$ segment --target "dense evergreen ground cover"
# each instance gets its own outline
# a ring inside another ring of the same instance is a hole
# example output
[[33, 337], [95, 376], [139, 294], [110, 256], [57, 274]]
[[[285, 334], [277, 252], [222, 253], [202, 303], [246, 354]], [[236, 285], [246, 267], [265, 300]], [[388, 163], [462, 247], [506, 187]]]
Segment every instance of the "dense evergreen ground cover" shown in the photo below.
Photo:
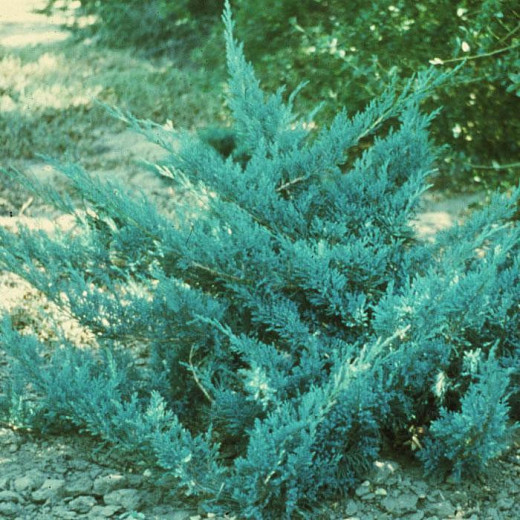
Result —
[[[410, 222], [439, 160], [427, 133], [436, 114], [424, 114], [420, 104], [451, 78], [431, 70], [412, 77], [404, 87], [391, 87], [352, 117], [342, 110], [318, 131], [313, 130], [314, 113], [301, 119], [294, 114], [295, 93], [284, 100], [283, 89], [266, 96], [234, 35], [229, 4], [225, 12], [232, 145], [225, 151], [206, 135], [177, 130], [116, 111], [116, 115], [162, 145], [170, 157], [150, 167], [174, 188], [179, 201], [174, 215], [166, 215], [147, 198], [120, 185], [102, 182], [74, 164], [53, 163], [68, 179], [82, 202], [80, 207], [53, 189], [12, 170], [3, 173], [32, 186], [34, 193], [76, 218], [76, 229], [54, 234], [0, 231], [2, 267], [26, 279], [95, 335], [94, 346], [76, 345], [57, 330], [58, 339], [52, 346], [17, 331], [9, 316], [4, 317], [0, 340], [11, 361], [11, 378], [4, 390], [1, 408], [3, 422], [46, 432], [79, 429], [101, 438], [146, 467], [174, 491], [198, 497], [206, 509], [221, 513], [230, 509], [250, 519], [309, 516], [322, 499], [339, 495], [357, 484], [387, 438], [397, 442], [403, 432], [425, 430], [418, 456], [427, 471], [451, 472], [456, 479], [481, 471], [508, 446], [518, 400], [520, 325], [520, 232], [514, 220], [520, 188], [492, 198], [491, 205], [429, 243], [416, 236]], [[138, 362], [135, 342], [145, 362]]]

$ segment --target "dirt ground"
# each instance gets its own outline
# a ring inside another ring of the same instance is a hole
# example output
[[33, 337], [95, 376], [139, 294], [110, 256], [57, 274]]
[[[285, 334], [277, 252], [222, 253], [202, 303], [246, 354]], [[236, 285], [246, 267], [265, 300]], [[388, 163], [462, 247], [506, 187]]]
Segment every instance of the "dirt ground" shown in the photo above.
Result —
[[[0, 518], [32, 519], [122, 518], [180, 520], [210, 518], [191, 503], [172, 503], [164, 491], [151, 481], [149, 471], [123, 465], [106, 450], [96, 451], [94, 441], [76, 436], [57, 435], [43, 438], [15, 430], [4, 424], [0, 424]], [[520, 519], [520, 437], [512, 449], [490, 467], [489, 473], [476, 480], [460, 483], [425, 478], [419, 466], [408, 453], [398, 457], [384, 453], [374, 465], [373, 471], [361, 485], [342, 502], [324, 505], [319, 519], [382, 520], [390, 519], [431, 520], [463, 518], [475, 520]], [[98, 134], [97, 173], [104, 177], [110, 175], [139, 187], [145, 186], [152, 196], [161, 196], [162, 185], [135, 162], [139, 159], [153, 160], [161, 156], [161, 150], [140, 136], [128, 131], [113, 135], [100, 128]], [[0, 46], [38, 45], [38, 42], [68, 37], [59, 26], [59, 19], [51, 19], [31, 13], [31, 8], [42, 3], [36, 0], [0, 1]], [[44, 205], [22, 189], [7, 183], [4, 179], [0, 193], [0, 225], [14, 230], [19, 223], [51, 232], [57, 225], [66, 228], [71, 225], [71, 219]], [[429, 194], [424, 201], [424, 207], [416, 223], [418, 231], [425, 236], [431, 236], [464, 216], [471, 204], [482, 199], [479, 195], [446, 198], [438, 194]], [[6, 310], [24, 318], [29, 330], [41, 324], [41, 318], [32, 314], [37, 302], [46, 305], [39, 293], [18, 277], [6, 272], [0, 272], [0, 311]], [[33, 160], [22, 163], [22, 168], [45, 180], [60, 184], [60, 176], [42, 162]], [[0, 386], [7, 375], [5, 358], [0, 350]], [[103, 169], [103, 164], [122, 164], [120, 168]]]

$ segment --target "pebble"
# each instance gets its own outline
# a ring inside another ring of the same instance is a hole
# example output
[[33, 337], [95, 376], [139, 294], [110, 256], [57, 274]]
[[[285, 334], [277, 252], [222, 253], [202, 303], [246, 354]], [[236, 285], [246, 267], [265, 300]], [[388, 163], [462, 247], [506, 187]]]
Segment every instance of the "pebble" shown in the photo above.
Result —
[[33, 501], [38, 502], [44, 502], [49, 499], [54, 499], [61, 496], [63, 490], [65, 486], [65, 480], [61, 479], [46, 479], [43, 483], [41, 487], [36, 491], [32, 493], [31, 497]]
[[126, 479], [124, 475], [117, 473], [112, 473], [112, 474], [101, 476], [95, 479], [93, 486], [93, 493], [97, 495], [104, 495], [114, 490], [122, 488], [126, 483]]
[[139, 492], [135, 489], [118, 489], [104, 495], [103, 499], [106, 505], [113, 505], [120, 506], [128, 510], [132, 510], [137, 509], [140, 503], [141, 499]]
[[90, 494], [93, 488], [93, 483], [91, 479], [85, 476], [81, 476], [70, 481], [67, 481], [65, 488], [65, 494], [68, 496], [73, 496], [86, 495]]
[[121, 506], [109, 505], [110, 506], [95, 505], [91, 510], [89, 516], [94, 519], [99, 518], [109, 518], [116, 514], [117, 512], [121, 510]]
[[395, 515], [400, 515], [408, 513], [415, 512], [416, 510], [418, 499], [417, 495], [412, 493], [406, 492], [394, 498], [387, 496], [380, 502], [386, 511]]
[[17, 515], [20, 511], [20, 506], [12, 502], [0, 502], [0, 518], [3, 517], [13, 517]]
[[78, 517], [77, 513], [64, 506], [57, 506], [52, 509], [54, 517], [57, 517], [64, 520], [72, 520]]
[[400, 468], [397, 462], [390, 461], [375, 461], [373, 464], [373, 482], [377, 484], [382, 484], [387, 483], [388, 479], [398, 472]]
[[366, 480], [355, 490], [355, 494], [359, 497], [361, 497], [369, 493], [370, 491], [370, 481]]
[[14, 502], [19, 503], [23, 501], [22, 497], [18, 494], [18, 493], [6, 490], [0, 492], [0, 502]]
[[417, 480], [419, 481], [414, 482], [412, 490], [413, 491], [417, 494], [420, 499], [422, 499], [426, 498], [428, 489], [428, 485], [423, 481], [421, 480]]
[[449, 500], [444, 500], [433, 504], [429, 504], [428, 510], [432, 513], [442, 518], [448, 517], [454, 514], [455, 508]]
[[[13, 482], [13, 486], [16, 491], [20, 493], [29, 490], [31, 491], [39, 487], [33, 478], [29, 476], [21, 476], [23, 477], [16, 478]], [[41, 486], [41, 482], [39, 485]]]
[[73, 511], [84, 514], [89, 512], [97, 502], [95, 498], [91, 496], [79, 496], [68, 503], [68, 507]]
[[11, 453], [15, 453], [19, 450], [20, 446], [17, 444], [10, 444], [8, 448], [8, 451]]
[[350, 501], [347, 505], [345, 509], [345, 513], [349, 516], [355, 515], [358, 511], [358, 507], [356, 503], [354, 501]]

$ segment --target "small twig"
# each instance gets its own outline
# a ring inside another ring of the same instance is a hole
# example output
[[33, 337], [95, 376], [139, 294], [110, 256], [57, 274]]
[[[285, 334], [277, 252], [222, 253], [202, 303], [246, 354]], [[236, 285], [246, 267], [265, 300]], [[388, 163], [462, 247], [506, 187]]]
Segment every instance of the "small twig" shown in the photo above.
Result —
[[433, 60], [430, 60], [430, 63], [442, 65], [449, 63], [464, 61], [477, 59], [487, 57], [504, 52], [519, 47], [520, 43], [519, 43], [493, 51], [484, 54], [468, 56], [457, 58], [448, 59], [446, 60], [438, 58], [434, 58]]
[[503, 37], [499, 40], [499, 43], [501, 43], [506, 40], [511, 36], [517, 31], [520, 29], [520, 22], [516, 27], [509, 32]]
[[190, 347], [189, 362], [190, 368], [194, 378], [195, 382], [200, 389], [208, 400], [212, 403], [214, 402], [214, 401], [209, 394], [200, 381], [196, 373], [195, 368], [193, 365], [192, 361], [194, 345], [192, 344], [191, 349]]
[[196, 268], [203, 270], [217, 277], [230, 279], [236, 281], [241, 282], [246, 281], [242, 278], [237, 277], [229, 274], [223, 273], [220, 272], [196, 262], [192, 262], [191, 265]]
[[279, 192], [283, 191], [287, 189], [291, 186], [308, 178], [308, 176], [300, 176], [278, 187], [278, 188], [274, 191]]
[[19, 212], [19, 216], [22, 216], [25, 210], [31, 205], [34, 200], [34, 199], [32, 196], [28, 198], [28, 199], [22, 206]]
[[512, 168], [520, 168], [520, 162], [516, 162], [518, 163], [513, 163], [493, 166], [479, 165], [468, 163], [469, 166], [475, 169], [490, 170], [502, 170]]
[[190, 230], [190, 232], [186, 241], [186, 246], [193, 232], [193, 227], [194, 229], [193, 223]]

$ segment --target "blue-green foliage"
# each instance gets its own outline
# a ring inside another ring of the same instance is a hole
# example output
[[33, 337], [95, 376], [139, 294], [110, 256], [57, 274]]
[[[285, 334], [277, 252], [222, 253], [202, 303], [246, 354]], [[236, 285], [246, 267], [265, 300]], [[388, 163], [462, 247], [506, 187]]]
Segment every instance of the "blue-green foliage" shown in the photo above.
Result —
[[476, 361], [479, 366], [469, 368], [476, 381], [462, 397], [460, 411], [449, 411], [445, 408], [441, 409], [440, 417], [431, 424], [431, 437], [426, 440], [425, 448], [419, 454], [420, 459], [424, 461], [426, 468], [429, 472], [445, 465], [452, 468], [454, 477], [460, 480], [461, 474], [481, 470], [489, 461], [501, 454], [506, 447], [512, 432], [507, 430], [508, 407], [506, 403], [508, 382], [508, 371], [499, 365], [491, 353], [486, 361], [479, 359], [481, 352], [478, 350], [474, 352], [468, 352], [465, 361]]
[[[194, 496], [211, 512], [234, 511], [242, 517], [259, 519], [309, 517], [323, 498], [337, 496], [355, 485], [377, 456], [384, 435], [395, 439], [412, 427], [431, 427], [421, 458], [428, 470], [448, 465], [458, 474], [481, 469], [507, 446], [507, 399], [520, 375], [520, 231], [512, 219], [520, 192], [494, 198], [490, 206], [430, 243], [417, 236], [412, 223], [436, 160], [427, 133], [433, 116], [420, 113], [420, 102], [443, 78], [429, 73], [416, 76], [399, 95], [391, 88], [354, 117], [341, 112], [314, 136], [309, 118], [299, 119], [293, 114], [294, 93], [285, 104], [281, 91], [266, 98], [234, 35], [229, 4], [224, 13], [235, 148], [220, 154], [205, 137], [167, 129], [117, 113], [170, 152], [169, 158], [151, 167], [176, 189], [175, 215], [162, 212], [152, 201], [121, 186], [96, 179], [77, 166], [53, 164], [65, 174], [82, 200], [80, 209], [66, 197], [16, 172], [8, 172], [77, 220], [74, 230], [54, 234], [0, 231], [2, 267], [26, 279], [94, 335], [93, 345], [76, 345], [58, 332], [57, 340], [45, 344], [16, 330], [16, 324], [5, 317], [0, 340], [10, 359], [13, 377], [5, 386], [1, 408], [4, 421], [42, 430], [74, 426], [132, 454], [136, 463], [150, 466], [174, 491]], [[471, 376], [467, 365], [477, 347], [485, 357], [495, 344], [494, 354]], [[372, 134], [374, 143], [359, 156], [351, 154], [361, 139]], [[476, 413], [489, 419], [480, 425]], [[468, 453], [468, 441], [478, 448]]]

